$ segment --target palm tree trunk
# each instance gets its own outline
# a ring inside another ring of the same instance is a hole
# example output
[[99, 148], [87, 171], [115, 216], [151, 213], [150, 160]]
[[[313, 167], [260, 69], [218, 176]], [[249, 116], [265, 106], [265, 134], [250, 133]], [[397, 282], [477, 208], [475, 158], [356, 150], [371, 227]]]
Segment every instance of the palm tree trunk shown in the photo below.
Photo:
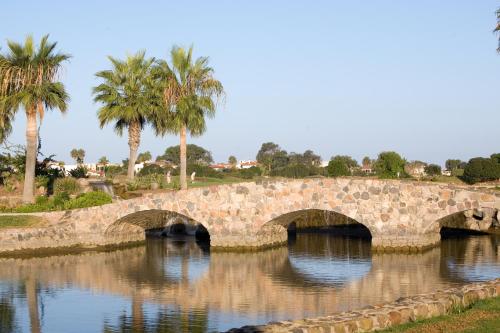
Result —
[[187, 160], [186, 143], [186, 126], [182, 126], [180, 133], [180, 181], [181, 189], [187, 189], [187, 181], [186, 179], [187, 165], [186, 158]]
[[35, 110], [29, 110], [27, 113], [26, 142], [27, 140], [26, 153], [25, 176], [24, 182], [23, 197], [23, 203], [30, 203], [34, 202], [35, 173], [36, 158], [38, 146], [37, 137], [37, 118]]
[[25, 286], [26, 288], [26, 293], [28, 304], [28, 308], [30, 321], [31, 333], [40, 333], [41, 329], [40, 324], [38, 304], [38, 295], [37, 291], [36, 280], [31, 276], [26, 282]]
[[134, 180], [134, 170], [135, 164], [137, 157], [137, 153], [140, 142], [141, 127], [139, 122], [136, 121], [129, 124], [129, 139], [128, 143], [130, 148], [130, 152], [129, 159], [127, 176], [128, 180]]

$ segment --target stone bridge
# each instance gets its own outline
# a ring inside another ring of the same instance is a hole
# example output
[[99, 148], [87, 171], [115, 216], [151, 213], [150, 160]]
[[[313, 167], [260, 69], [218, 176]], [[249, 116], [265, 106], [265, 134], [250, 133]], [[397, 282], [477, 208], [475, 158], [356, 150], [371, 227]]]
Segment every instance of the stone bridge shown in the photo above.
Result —
[[[448, 223], [444, 218], [456, 214], [475, 211], [496, 219], [500, 208], [500, 193], [480, 191], [470, 187], [460, 187], [443, 184], [403, 181], [352, 178], [289, 180], [269, 180], [143, 195], [139, 198], [119, 201], [103, 206], [72, 210], [63, 212], [37, 213], [48, 221], [44, 227], [25, 229], [8, 229], [0, 233], [0, 251], [81, 245], [90, 247], [145, 240], [145, 230], [162, 228], [185, 221], [194, 228], [202, 226], [209, 232], [211, 246], [217, 248], [255, 248], [276, 245], [287, 241], [287, 227], [300, 212], [318, 210], [340, 214], [365, 226], [370, 231], [373, 247], [416, 249], [430, 246], [440, 242], [440, 229]], [[466, 224], [462, 226], [455, 223], [454, 227], [467, 228]]]

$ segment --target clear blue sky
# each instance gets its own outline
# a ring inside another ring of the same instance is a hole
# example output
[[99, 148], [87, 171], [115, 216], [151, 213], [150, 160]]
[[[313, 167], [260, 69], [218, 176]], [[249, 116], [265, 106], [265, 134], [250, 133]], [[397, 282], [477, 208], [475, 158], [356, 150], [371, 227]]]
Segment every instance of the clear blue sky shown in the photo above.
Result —
[[[217, 161], [225, 161], [232, 153], [240, 159], [252, 159], [263, 142], [274, 141], [288, 151], [300, 152], [311, 148], [325, 159], [336, 154], [349, 154], [360, 160], [365, 154], [374, 157], [382, 150], [396, 150], [409, 160], [421, 160], [443, 164], [446, 158], [467, 159], [500, 151], [500, 55], [496, 54], [497, 40], [492, 31], [496, 22], [495, 11], [500, 2], [487, 0], [351, 1], [94, 1], [5, 1], [0, 12], [0, 44], [5, 51], [5, 39], [21, 40], [30, 32], [37, 38], [46, 33], [73, 57], [64, 69], [63, 80], [72, 98], [67, 116], [52, 112], [46, 116], [41, 131], [44, 153], [56, 153], [56, 158], [70, 162], [69, 152], [73, 147], [84, 148], [89, 162], [105, 155], [113, 161], [120, 161], [128, 156], [127, 138], [116, 136], [111, 127], [100, 130], [96, 118], [97, 105], [92, 102], [91, 87], [97, 84], [94, 73], [109, 67], [107, 55], [120, 57], [144, 48], [150, 56], [166, 58], [172, 44], [194, 45], [196, 55], [209, 56], [217, 77], [224, 84], [227, 94], [226, 104], [208, 124], [208, 130], [204, 136], [190, 141], [208, 148]], [[150, 128], [144, 130], [140, 151], [150, 150], [155, 157], [168, 146], [178, 144], [178, 137], [155, 138]], [[19, 112], [11, 141], [24, 143], [25, 114]]]

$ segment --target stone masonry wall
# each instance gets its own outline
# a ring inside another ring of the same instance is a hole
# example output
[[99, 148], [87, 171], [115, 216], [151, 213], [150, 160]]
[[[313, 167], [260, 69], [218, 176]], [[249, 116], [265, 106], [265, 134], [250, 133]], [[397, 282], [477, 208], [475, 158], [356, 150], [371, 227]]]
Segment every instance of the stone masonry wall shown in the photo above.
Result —
[[229, 330], [228, 333], [280, 333], [284, 332], [305, 333], [343, 333], [370, 332], [385, 329], [397, 325], [413, 321], [449, 314], [453, 309], [466, 307], [479, 300], [500, 296], [500, 278], [489, 282], [469, 284], [459, 288], [455, 288], [437, 292], [398, 299], [394, 302], [381, 305], [369, 306], [360, 310], [333, 314], [329, 316], [292, 321], [286, 321], [271, 323], [267, 325], [253, 326], [246, 326]]
[[372, 243], [375, 248], [421, 249], [439, 242], [440, 218], [470, 209], [488, 209], [497, 213], [500, 208], [500, 193], [477, 191], [468, 187], [459, 187], [451, 185], [402, 181], [348, 178], [287, 180], [267, 180], [145, 195], [139, 198], [125, 200], [102, 206], [58, 212], [36, 214], [48, 220], [47, 224], [40, 228], [11, 229], [0, 232], [0, 251], [36, 248], [81, 245], [90, 247], [144, 240], [144, 229], [160, 227], [162, 222], [155, 218], [137, 220], [128, 217], [139, 212], [152, 213], [163, 211], [179, 214], [204, 226], [210, 234], [212, 246], [218, 248], [255, 248], [278, 244], [286, 241], [286, 224], [277, 217], [306, 210], [320, 210], [336, 212], [365, 225], [372, 235]]

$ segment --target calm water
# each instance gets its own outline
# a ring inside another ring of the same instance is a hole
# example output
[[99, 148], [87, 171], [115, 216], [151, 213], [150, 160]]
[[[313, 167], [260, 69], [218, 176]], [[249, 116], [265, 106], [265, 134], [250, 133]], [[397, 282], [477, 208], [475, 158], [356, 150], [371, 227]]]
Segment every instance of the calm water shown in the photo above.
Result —
[[0, 258], [0, 332], [45, 332], [49, 333], [96, 332], [209, 332], [269, 321], [316, 316], [395, 299], [399, 297], [457, 285], [500, 277], [500, 239], [490, 236], [473, 236], [445, 239], [439, 247], [422, 254], [371, 254], [369, 240], [322, 234], [299, 233], [286, 247], [254, 253], [209, 253], [192, 239], [149, 239], [144, 246], [108, 252], [93, 252], [33, 258]]

